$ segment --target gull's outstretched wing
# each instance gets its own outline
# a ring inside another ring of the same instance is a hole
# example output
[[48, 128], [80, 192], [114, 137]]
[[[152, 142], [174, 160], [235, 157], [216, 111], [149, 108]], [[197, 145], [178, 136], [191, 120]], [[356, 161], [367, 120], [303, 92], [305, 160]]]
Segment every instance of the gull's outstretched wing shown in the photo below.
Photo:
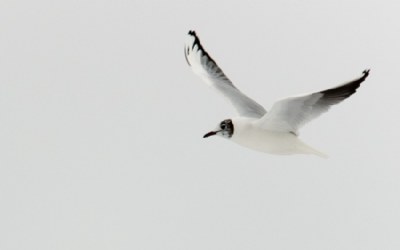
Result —
[[209, 85], [216, 89], [226, 97], [230, 101], [241, 116], [259, 118], [263, 116], [266, 112], [264, 108], [253, 100], [248, 97], [238, 90], [226, 76], [216, 63], [203, 48], [198, 37], [194, 31], [189, 31], [184, 50], [186, 60], [194, 72], [198, 75]]
[[364, 70], [362, 76], [354, 80], [336, 87], [322, 91], [314, 93], [298, 96], [285, 98], [274, 103], [270, 111], [263, 117], [259, 121], [265, 129], [287, 132], [292, 132], [297, 134], [298, 129], [306, 123], [319, 116], [323, 113], [329, 110], [330, 106], [339, 103], [356, 92], [356, 90], [360, 85], [369, 75], [369, 70]]

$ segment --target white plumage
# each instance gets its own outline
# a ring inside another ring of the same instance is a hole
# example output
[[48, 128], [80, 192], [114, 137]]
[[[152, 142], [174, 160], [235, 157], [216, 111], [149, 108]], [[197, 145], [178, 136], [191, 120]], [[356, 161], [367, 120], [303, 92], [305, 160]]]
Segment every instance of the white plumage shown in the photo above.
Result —
[[217, 129], [205, 135], [205, 137], [212, 135], [220, 135], [229, 139], [243, 146], [267, 153], [278, 154], [313, 154], [324, 157], [325, 155], [305, 144], [297, 138], [298, 131], [304, 124], [319, 116], [323, 113], [329, 110], [330, 106], [339, 103], [356, 92], [356, 90], [369, 74], [369, 70], [364, 70], [362, 76], [354, 80], [330, 89], [302, 95], [285, 98], [274, 103], [269, 113], [259, 104], [248, 97], [236, 88], [205, 50], [201, 44], [199, 39], [194, 31], [189, 31], [185, 46], [185, 56], [188, 63], [194, 72], [198, 75], [210, 86], [214, 88], [226, 97], [232, 104], [241, 117], [226, 120], [220, 123]]

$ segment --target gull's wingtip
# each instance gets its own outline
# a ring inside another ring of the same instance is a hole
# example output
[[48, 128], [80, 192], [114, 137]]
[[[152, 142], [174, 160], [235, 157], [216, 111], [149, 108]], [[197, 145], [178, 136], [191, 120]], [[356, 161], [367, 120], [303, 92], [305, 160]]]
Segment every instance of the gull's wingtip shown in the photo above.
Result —
[[362, 81], [364, 81], [369, 75], [370, 69], [366, 69], [361, 73], [363, 74], [360, 79]]
[[195, 31], [193, 30], [189, 30], [187, 34], [188, 38], [187, 39], [187, 43], [190, 44], [195, 45], [193, 44], [200, 43], [199, 39]]
[[188, 57], [189, 55], [191, 50], [193, 50], [193, 49], [198, 42], [199, 44], [198, 38], [195, 31], [193, 30], [189, 30], [187, 34], [188, 36], [184, 49], [184, 53], [186, 61], [190, 67], [191, 65], [190, 61]]
[[365, 76], [366, 77], [369, 75], [370, 69], [366, 69], [362, 72]]

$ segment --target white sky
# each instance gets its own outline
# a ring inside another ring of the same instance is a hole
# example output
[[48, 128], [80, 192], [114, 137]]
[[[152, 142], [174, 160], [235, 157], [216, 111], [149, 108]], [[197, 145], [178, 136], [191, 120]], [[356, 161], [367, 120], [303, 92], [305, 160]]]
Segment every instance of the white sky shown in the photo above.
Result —
[[[400, 169], [399, 150], [400, 30], [399, 1], [255, 1], [237, 4], [232, 1], [104, 1], [4, 1], [0, 2], [0, 236], [0, 249], [119, 249], [156, 250], [323, 249], [400, 249]], [[184, 40], [188, 29], [195, 29], [205, 47], [238, 88], [268, 108], [277, 98], [327, 88], [358, 77], [365, 68], [371, 68], [371, 75], [356, 94], [301, 130], [301, 139], [331, 156], [327, 161], [311, 156], [280, 157], [255, 152], [220, 138], [203, 139], [202, 135], [222, 120], [235, 115], [233, 108], [222, 98], [207, 88], [186, 64], [183, 53]]]

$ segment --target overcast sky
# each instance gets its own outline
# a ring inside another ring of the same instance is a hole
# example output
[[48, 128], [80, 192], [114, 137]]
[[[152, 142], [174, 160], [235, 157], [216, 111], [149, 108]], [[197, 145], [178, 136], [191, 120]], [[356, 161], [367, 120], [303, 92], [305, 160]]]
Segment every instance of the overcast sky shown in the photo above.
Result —
[[[328, 249], [400, 249], [400, 169], [399, 150], [400, 30], [399, 1], [336, 0], [332, 1], [243, 1], [239, 4], [232, 1], [143, 1], [129, 0], [21, 1], [1, 0], [0, 8], [0, 249], [34, 250], [75, 249], [195, 250]], [[249, 150], [222, 138], [203, 139], [202, 136], [222, 120], [237, 115], [229, 103], [205, 85], [188, 67], [184, 58], [183, 46], [188, 29], [195, 29], [204, 46], [239, 89], [269, 109], [274, 101], [285, 96], [328, 88], [360, 76], [364, 69], [371, 68], [370, 76], [356, 94], [303, 128], [300, 135], [302, 140], [330, 156], [327, 160], [311, 156], [274, 156]]]

